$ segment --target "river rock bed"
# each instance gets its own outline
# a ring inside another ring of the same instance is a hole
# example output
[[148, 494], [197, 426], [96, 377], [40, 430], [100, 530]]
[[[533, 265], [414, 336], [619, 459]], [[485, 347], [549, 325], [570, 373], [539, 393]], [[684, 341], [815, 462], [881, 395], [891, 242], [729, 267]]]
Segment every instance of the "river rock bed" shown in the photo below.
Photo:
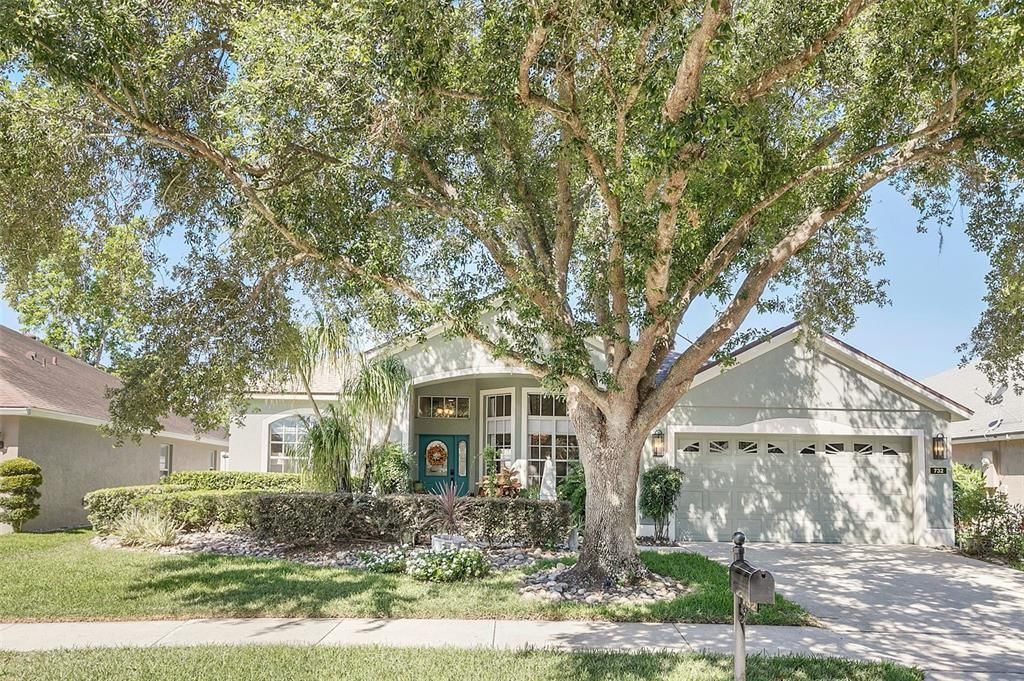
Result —
[[[123, 545], [117, 536], [97, 536], [91, 541], [96, 547], [126, 550], [148, 551], [166, 555], [205, 553], [234, 556], [243, 556], [285, 559], [309, 565], [360, 569], [364, 567], [358, 553], [367, 551], [378, 552], [395, 548], [393, 543], [369, 541], [329, 547], [305, 547], [299, 548], [286, 544], [263, 541], [249, 533], [238, 531], [212, 530], [204, 532], [182, 533], [173, 546], [144, 548]], [[518, 547], [489, 547], [485, 545], [476, 545], [484, 552], [495, 571], [522, 569], [533, 566], [540, 560], [555, 560], [575, 555], [568, 551]]]
[[631, 585], [612, 585], [604, 589], [588, 589], [573, 581], [568, 573], [568, 565], [560, 562], [550, 569], [527, 575], [520, 581], [519, 591], [523, 598], [553, 602], [563, 601], [598, 604], [642, 605], [667, 600], [671, 600], [685, 595], [689, 592], [689, 588], [677, 581], [668, 577], [652, 574], [644, 581]]

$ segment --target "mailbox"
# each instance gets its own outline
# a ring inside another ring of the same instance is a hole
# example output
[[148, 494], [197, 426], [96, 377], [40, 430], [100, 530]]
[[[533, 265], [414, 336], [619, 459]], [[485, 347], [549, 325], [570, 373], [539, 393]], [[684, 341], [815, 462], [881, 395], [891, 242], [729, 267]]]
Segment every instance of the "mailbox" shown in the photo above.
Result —
[[734, 563], [730, 566], [731, 584], [731, 590], [749, 607], [756, 610], [758, 604], [772, 604], [775, 600], [775, 587], [774, 578], [768, 571], [755, 568], [743, 560]]
[[734, 681], [746, 681], [745, 609], [756, 610], [758, 605], [775, 603], [775, 585], [774, 578], [769, 571], [755, 568], [746, 561], [744, 555], [745, 534], [737, 531], [733, 536], [733, 560], [729, 567], [730, 585], [733, 596], [734, 650]]

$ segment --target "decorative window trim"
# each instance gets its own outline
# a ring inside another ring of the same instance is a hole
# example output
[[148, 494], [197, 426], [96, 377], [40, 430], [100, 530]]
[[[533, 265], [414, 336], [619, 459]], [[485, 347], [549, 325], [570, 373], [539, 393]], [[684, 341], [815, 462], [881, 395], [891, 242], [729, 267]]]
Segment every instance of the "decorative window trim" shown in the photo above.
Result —
[[736, 453], [739, 455], [758, 455], [760, 448], [758, 440], [738, 440], [736, 444]]
[[518, 443], [515, 414], [518, 389], [513, 386], [503, 388], [489, 389], [479, 391], [480, 402], [479, 407], [480, 420], [479, 431], [479, 456], [480, 464], [478, 472], [478, 479], [482, 480], [486, 473], [483, 457], [484, 450], [488, 447], [487, 436], [487, 426], [490, 419], [487, 415], [487, 398], [498, 395], [511, 395], [511, 407], [509, 419], [511, 423], [510, 430], [510, 449], [513, 462], [518, 458], [517, 441]]
[[708, 439], [708, 448], [707, 450], [709, 455], [720, 454], [729, 454], [731, 450], [730, 440], [712, 440]]
[[[416, 418], [423, 419], [454, 420], [471, 420], [471, 397], [463, 395], [442, 395], [418, 394], [415, 398]], [[421, 409], [422, 400], [430, 399], [430, 413], [424, 414]], [[450, 409], [452, 414], [439, 413], [439, 410]], [[453, 401], [451, 405], [446, 404], [448, 400]], [[465, 410], [461, 409], [465, 405]]]
[[853, 453], [857, 455], [869, 455], [873, 454], [874, 450], [874, 445], [871, 443], [863, 443], [853, 442]]
[[[565, 478], [557, 473], [558, 463], [565, 463], [565, 469], [566, 475], [571, 464], [579, 461], [579, 447], [577, 438], [575, 449], [575, 457], [571, 456], [572, 446], [566, 445], [566, 459], [559, 459], [555, 451], [559, 449], [558, 441], [558, 435], [576, 436], [573, 426], [567, 415], [556, 415], [553, 402], [551, 415], [530, 415], [530, 397], [535, 395], [565, 398], [539, 388], [524, 388], [520, 409], [521, 413], [523, 438], [522, 453], [522, 458], [527, 461], [527, 470], [528, 484], [538, 484], [543, 475], [543, 468], [547, 459], [537, 459], [532, 457], [530, 438], [530, 420], [542, 420], [551, 422], [551, 457], [556, 466], [556, 484]], [[531, 476], [528, 469], [532, 462], [538, 469], [537, 476]], [[559, 433], [558, 422], [563, 422], [567, 424], [567, 433]], [[530, 477], [536, 477], [535, 483], [530, 483]]]

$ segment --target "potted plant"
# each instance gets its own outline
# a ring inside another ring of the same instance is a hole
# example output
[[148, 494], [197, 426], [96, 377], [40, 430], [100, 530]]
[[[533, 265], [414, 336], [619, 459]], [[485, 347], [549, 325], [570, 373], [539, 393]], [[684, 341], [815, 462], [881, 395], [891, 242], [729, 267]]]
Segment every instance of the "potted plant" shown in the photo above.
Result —
[[467, 543], [467, 539], [459, 534], [461, 525], [464, 500], [458, 494], [458, 490], [454, 481], [450, 481], [441, 486], [439, 493], [433, 495], [434, 507], [433, 518], [434, 524], [440, 528], [440, 533], [432, 535], [431, 542], [431, 549], [435, 551], [453, 548], [459, 548]]

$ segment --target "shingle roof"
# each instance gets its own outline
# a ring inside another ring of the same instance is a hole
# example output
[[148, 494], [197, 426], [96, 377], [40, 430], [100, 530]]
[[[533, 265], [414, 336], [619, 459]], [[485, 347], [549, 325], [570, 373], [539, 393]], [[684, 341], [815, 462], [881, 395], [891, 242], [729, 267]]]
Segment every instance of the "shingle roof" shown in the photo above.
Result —
[[964, 403], [974, 410], [974, 416], [967, 421], [950, 425], [950, 435], [954, 438], [995, 436], [1012, 433], [1024, 433], [1024, 395], [1017, 394], [1012, 387], [994, 386], [975, 363], [951, 369], [927, 379], [926, 383]]
[[[45, 410], [73, 416], [108, 421], [109, 417], [106, 389], [122, 385], [117, 377], [50, 347], [30, 336], [0, 325], [0, 408], [15, 408]], [[194, 435], [195, 429], [190, 419], [170, 414], [161, 421], [167, 432], [182, 435]], [[225, 439], [225, 433], [204, 433], [211, 438]]]

